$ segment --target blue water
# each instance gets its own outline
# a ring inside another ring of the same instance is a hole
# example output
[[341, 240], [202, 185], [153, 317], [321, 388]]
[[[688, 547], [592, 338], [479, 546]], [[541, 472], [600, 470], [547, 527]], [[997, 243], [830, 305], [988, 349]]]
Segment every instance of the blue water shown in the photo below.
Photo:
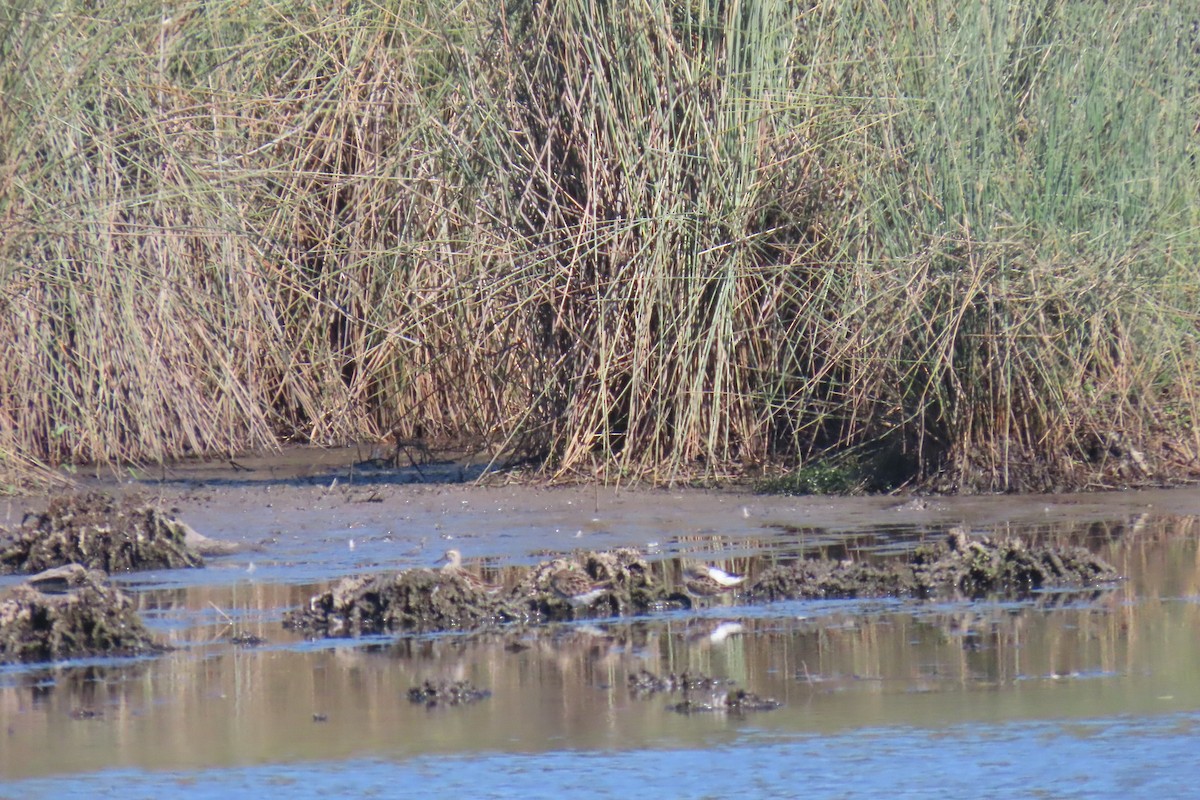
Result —
[[749, 730], [732, 744], [706, 749], [646, 749], [627, 751], [560, 751], [532, 754], [476, 754], [422, 757], [400, 761], [376, 759], [274, 764], [191, 772], [121, 770], [0, 784], [0, 796], [38, 798], [103, 797], [138, 798], [222, 798], [284, 793], [289, 798], [327, 797], [588, 798], [854, 798], [858, 797], [927, 798], [1110, 798], [1195, 796], [1200, 785], [1200, 762], [1195, 755], [1200, 713], [1062, 722], [1043, 721], [937, 728], [875, 728], [835, 735], [786, 737]]

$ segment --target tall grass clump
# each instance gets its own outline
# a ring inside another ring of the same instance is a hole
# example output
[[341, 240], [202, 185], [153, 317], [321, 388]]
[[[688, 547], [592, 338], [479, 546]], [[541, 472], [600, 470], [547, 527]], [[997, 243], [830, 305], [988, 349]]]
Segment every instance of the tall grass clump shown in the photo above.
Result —
[[269, 446], [283, 439], [323, 443], [389, 436], [486, 447], [540, 458], [550, 473], [652, 478], [733, 474], [768, 464], [858, 463], [876, 487], [914, 480], [960, 489], [1045, 489], [1178, 474], [1196, 461], [1197, 101], [1196, 21], [1170, 3], [1152, 19], [1108, 4], [922, 2], [900, 13], [881, 3], [685, 0], [539, 2], [315, 6], [298, 3], [15, 3], [0, 6], [0, 232], [0, 454], [12, 472], [62, 462], [151, 460]]
[[[839, 95], [856, 97], [862, 113], [841, 124], [846, 168], [859, 199], [845, 221], [856, 233], [846, 251], [865, 280], [854, 328], [863, 339], [858, 366], [872, 375], [857, 384], [865, 405], [884, 412], [925, 474], [939, 469], [941, 486], [1044, 489], [1149, 478], [1156, 468], [1195, 467], [1196, 360], [1197, 166], [1197, 22], [1194, 10], [1170, 4], [1155, 18], [1102, 3], [930, 4], [918, 11], [892, 15], [882, 5], [847, 3], [838, 8], [820, 63], [844, 56]], [[893, 343], [872, 348], [874, 336]]]

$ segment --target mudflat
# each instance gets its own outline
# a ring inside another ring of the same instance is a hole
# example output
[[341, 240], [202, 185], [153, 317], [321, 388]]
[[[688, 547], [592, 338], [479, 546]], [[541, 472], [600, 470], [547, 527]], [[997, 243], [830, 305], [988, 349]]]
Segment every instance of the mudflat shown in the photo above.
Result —
[[[469, 555], [526, 561], [533, 551], [666, 546], [665, 537], [748, 538], [790, 531], [804, 533], [935, 529], [958, 525], [994, 532], [1006, 529], [1133, 521], [1141, 514], [1200, 515], [1200, 487], [1101, 491], [1056, 495], [803, 497], [758, 495], [749, 487], [544, 486], [491, 475], [476, 483], [482, 467], [453, 461], [391, 469], [363, 463], [361, 448], [292, 448], [280, 454], [227, 461], [181, 463], [166, 469], [149, 469], [118, 477], [108, 472], [78, 479], [81, 489], [142, 493], [204, 536], [249, 552], [294, 547], [308, 539], [328, 543], [344, 538], [347, 548], [402, 565], [429, 564], [452, 545]], [[0, 500], [0, 524], [11, 526], [45, 507], [49, 498], [34, 495]]]

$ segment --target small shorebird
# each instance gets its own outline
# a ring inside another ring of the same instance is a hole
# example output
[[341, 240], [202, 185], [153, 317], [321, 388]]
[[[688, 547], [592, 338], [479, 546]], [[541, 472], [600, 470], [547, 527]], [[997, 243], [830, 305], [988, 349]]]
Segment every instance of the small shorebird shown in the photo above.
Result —
[[556, 595], [567, 602], [573, 607], [589, 606], [608, 590], [610, 585], [607, 581], [603, 582], [594, 582], [584, 573], [569, 567], [565, 567], [554, 573], [550, 579], [550, 586]]
[[86, 584], [89, 578], [89, 571], [82, 565], [75, 563], [48, 569], [26, 578], [25, 582], [43, 594], [65, 594]]
[[735, 587], [745, 582], [747, 576], [741, 575], [735, 575], [727, 572], [720, 568], [713, 565], [703, 565], [699, 568], [706, 572], [708, 576], [724, 587], [729, 588]]
[[700, 596], [713, 596], [734, 590], [738, 586], [745, 582], [746, 577], [733, 575], [717, 567], [709, 565], [697, 565], [688, 568], [685, 573], [685, 586], [688, 592]]
[[440, 572], [444, 575], [456, 575], [475, 589], [491, 594], [496, 593], [503, 589], [502, 585], [488, 583], [478, 576], [464, 569], [462, 562], [462, 556], [460, 551], [456, 549], [448, 549], [438, 563], [442, 564]]

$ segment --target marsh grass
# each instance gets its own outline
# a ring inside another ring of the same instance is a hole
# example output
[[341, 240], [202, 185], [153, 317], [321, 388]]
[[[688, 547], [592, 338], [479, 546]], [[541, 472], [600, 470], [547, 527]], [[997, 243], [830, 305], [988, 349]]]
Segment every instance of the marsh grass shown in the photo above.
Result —
[[1196, 466], [1197, 87], [1196, 20], [1170, 2], [1153, 16], [1102, 2], [979, 4], [928, 0], [900, 13], [881, 3], [682, 0], [633, 3], [406, 4], [396, 9], [352, 2], [327, 10], [300, 3], [34, 4], [19, 0], [0, 6], [0, 341], [0, 452], [14, 482], [34, 464], [140, 461], [271, 446], [282, 440], [329, 442], [390, 437], [475, 445], [541, 460], [548, 475], [667, 480], [817, 466], [841, 454], [888, 469], [877, 489], [914, 481], [950, 489], [1049, 489], [1175, 478]]

